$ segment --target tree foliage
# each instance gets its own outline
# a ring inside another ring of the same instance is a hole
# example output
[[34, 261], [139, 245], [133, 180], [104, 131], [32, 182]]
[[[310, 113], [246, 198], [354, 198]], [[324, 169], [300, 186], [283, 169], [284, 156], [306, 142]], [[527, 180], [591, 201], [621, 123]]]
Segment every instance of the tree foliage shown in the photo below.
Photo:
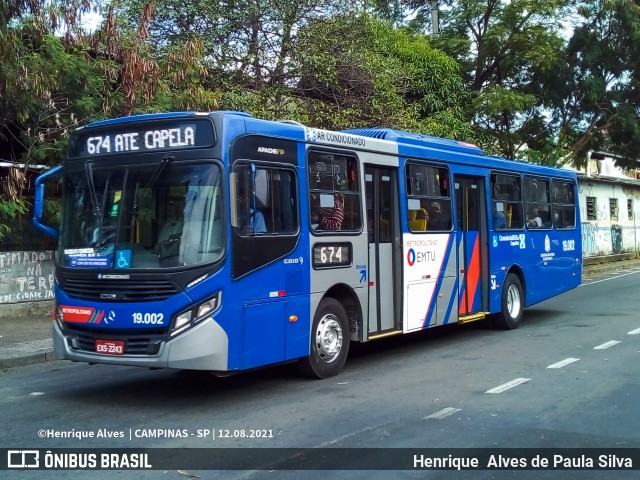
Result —
[[[76, 21], [81, 14], [87, 10], [87, 6], [33, 0], [20, 2], [9, 2], [0, 12], [0, 140], [4, 140], [9, 148], [0, 151], [0, 155], [12, 160], [39, 164], [59, 162], [61, 151], [64, 147], [70, 129], [91, 117], [96, 108], [96, 104], [101, 104], [104, 90], [104, 69], [87, 61], [80, 45], [83, 34]], [[67, 32], [60, 37], [53, 34], [58, 30]]]
[[[202, 60], [203, 45], [195, 39], [160, 51], [149, 41], [146, 28], [153, 13], [154, 1], [146, 1], [140, 14], [137, 28], [131, 31], [118, 28], [113, 6], [105, 12], [103, 24], [95, 31], [87, 32], [82, 23], [83, 16], [101, 7], [101, 1], [12, 0], [0, 3], [0, 157], [23, 164], [25, 169], [32, 165], [54, 165], [60, 163], [71, 131], [80, 125], [92, 120], [144, 111], [215, 107], [217, 99], [215, 92], [205, 89], [201, 80], [206, 74]], [[1, 214], [6, 216], [23, 210], [26, 204], [21, 195], [23, 185], [19, 184], [17, 193], [0, 192]], [[0, 237], [7, 225], [0, 217]]]
[[218, 92], [205, 88], [203, 80], [207, 74], [203, 58], [205, 45], [197, 38], [190, 38], [164, 47], [156, 44], [149, 38], [148, 27], [154, 14], [155, 0], [146, 0], [138, 11], [136, 28], [123, 28], [117, 20], [117, 12], [113, 4], [104, 11], [102, 25], [90, 32], [83, 27], [82, 16], [102, 5], [100, 1], [67, 1], [27, 0], [20, 2], [9, 2], [0, 13], [0, 74], [0, 137], [6, 148], [0, 154], [25, 164], [59, 164], [71, 129], [92, 120], [147, 111], [199, 108], [216, 108], [218, 101]]
[[[432, 43], [460, 61], [466, 86], [472, 91], [469, 113], [488, 139], [493, 139], [502, 155], [550, 164], [570, 160], [582, 165], [589, 150], [607, 150], [622, 157], [621, 163], [628, 165], [636, 161], [639, 153], [638, 63], [639, 7], [634, 0], [443, 0], [404, 0], [403, 4], [412, 17], [408, 24], [429, 32], [430, 11], [434, 3], [438, 4], [441, 22], [440, 34]], [[397, 0], [377, 0], [373, 3], [397, 4]]]
[[[266, 119], [290, 118], [310, 125], [335, 129], [381, 125], [475, 142], [492, 153], [554, 165], [560, 157], [583, 162], [589, 150], [609, 150], [630, 164], [640, 155], [640, 116], [640, 8], [634, 0], [366, 0], [351, 2], [336, 0], [189, 0], [6, 0], [0, 3], [0, 157], [29, 165], [60, 163], [71, 130], [92, 120], [144, 112], [180, 110], [241, 110]], [[11, 197], [4, 191], [0, 208], [5, 215], [17, 211], [20, 192]], [[90, 13], [100, 11], [102, 23], [88, 31], [83, 20]], [[439, 9], [440, 34], [430, 32], [433, 8]]]
[[[501, 154], [509, 158], [515, 158], [519, 150], [531, 141], [548, 135], [541, 120], [544, 116], [543, 101], [536, 93], [541, 90], [539, 79], [551, 70], [562, 56], [563, 40], [558, 23], [569, 4], [568, 0], [465, 0], [457, 2], [447, 2], [450, 6], [441, 12], [441, 33], [433, 43], [459, 60], [466, 84], [472, 92], [473, 99], [469, 104], [469, 113], [487, 136], [493, 138]], [[431, 2], [413, 2], [425, 6], [431, 6]]]
[[[447, 124], [453, 124], [469, 138], [471, 127], [463, 119], [464, 88], [455, 61], [431, 46], [424, 35], [411, 35], [405, 30], [392, 28], [386, 23], [363, 14], [361, 5], [332, 0], [264, 0], [240, 1], [229, 4], [203, 0], [187, 3], [175, 0], [168, 0], [149, 23], [149, 33], [154, 45], [170, 46], [187, 38], [197, 37], [203, 42], [208, 74], [205, 86], [220, 93], [218, 108], [246, 111], [262, 118], [273, 119], [288, 118], [325, 128], [343, 128], [366, 125], [387, 125], [391, 127], [447, 131]], [[120, 9], [126, 22], [131, 23], [144, 2], [140, 0], [128, 0]]]
[[[335, 0], [240, 0], [232, 2], [166, 0], [156, 12], [148, 27], [151, 42], [161, 50], [170, 49], [196, 39], [200, 43], [207, 70], [203, 85], [207, 90], [217, 93], [217, 108], [248, 111], [263, 118], [278, 118], [290, 115], [298, 110], [288, 97], [296, 75], [290, 64], [292, 53], [297, 41], [298, 32], [311, 20], [351, 8], [343, 2]], [[120, 9], [124, 21], [128, 25], [134, 24], [137, 13], [143, 6], [145, 0], [125, 0]]]
[[0, 240], [7, 234], [12, 232], [8, 224], [18, 215], [26, 213], [27, 209], [26, 200], [20, 196], [20, 192], [26, 180], [25, 175], [20, 169], [16, 167], [10, 168], [6, 177], [0, 180]]
[[413, 130], [425, 133], [440, 134], [471, 140], [475, 139], [469, 123], [465, 121], [463, 105], [468, 97], [459, 73], [458, 64], [444, 53], [432, 47], [425, 36], [411, 34], [408, 30], [391, 28], [388, 23], [364, 15], [357, 17], [336, 17], [315, 22], [307, 27], [301, 34], [300, 44], [294, 56], [300, 75], [295, 93], [306, 100], [309, 123], [332, 128], [348, 128], [377, 125]]
[[555, 73], [548, 78], [549, 90], [545, 97], [554, 114], [553, 121], [558, 134], [558, 145], [568, 151], [579, 164], [584, 162], [589, 150], [607, 151], [621, 156], [617, 162], [623, 166], [635, 165], [640, 155], [640, 8], [636, 2], [629, 0], [586, 0], [578, 11], [582, 20], [580, 26], [576, 28], [567, 46], [564, 65], [556, 65]]

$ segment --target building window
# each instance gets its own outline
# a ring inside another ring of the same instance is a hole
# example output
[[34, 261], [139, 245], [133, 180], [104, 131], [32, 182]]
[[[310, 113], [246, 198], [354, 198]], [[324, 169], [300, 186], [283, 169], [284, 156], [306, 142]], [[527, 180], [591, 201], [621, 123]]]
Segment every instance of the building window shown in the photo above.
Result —
[[633, 199], [627, 199], [628, 221], [629, 220], [633, 220], [634, 218], [633, 203]]
[[591, 197], [587, 196], [586, 199], [587, 216], [587, 220], [597, 220], [597, 214], [596, 216], [597, 208], [597, 201], [596, 197]]
[[610, 198], [609, 200], [610, 212], [610, 217], [611, 221], [618, 221], [618, 199], [616, 198]]

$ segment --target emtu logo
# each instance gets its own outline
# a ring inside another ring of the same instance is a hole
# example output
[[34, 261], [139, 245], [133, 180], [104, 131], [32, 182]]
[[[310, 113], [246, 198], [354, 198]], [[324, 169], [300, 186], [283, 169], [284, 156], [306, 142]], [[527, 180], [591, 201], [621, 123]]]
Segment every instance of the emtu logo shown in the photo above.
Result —
[[415, 264], [416, 258], [416, 254], [414, 250], [412, 248], [408, 250], [407, 257], [407, 261], [409, 265], [409, 266], [413, 266]]

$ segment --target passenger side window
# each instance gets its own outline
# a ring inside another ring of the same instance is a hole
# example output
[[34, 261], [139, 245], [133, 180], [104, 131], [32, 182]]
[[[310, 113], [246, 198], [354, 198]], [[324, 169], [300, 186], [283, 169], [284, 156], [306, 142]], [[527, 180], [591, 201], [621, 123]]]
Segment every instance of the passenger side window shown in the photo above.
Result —
[[360, 230], [362, 225], [361, 214], [361, 195], [359, 189], [358, 169], [357, 160], [354, 156], [316, 151], [309, 151], [308, 160], [309, 203], [310, 207], [311, 230], [317, 233], [331, 231], [351, 232]]
[[409, 230], [413, 232], [426, 231], [450, 231], [452, 222], [451, 196], [449, 178], [449, 170], [443, 167], [409, 163], [406, 168], [407, 190], [407, 216]]
[[526, 220], [528, 228], [538, 229], [536, 228], [550, 229], [552, 225], [551, 206], [549, 188], [549, 180], [526, 176], [524, 183], [525, 210], [527, 213]]
[[294, 170], [284, 168], [265, 167], [254, 164], [241, 163], [234, 168], [235, 188], [236, 199], [233, 221], [236, 232], [242, 236], [252, 236], [294, 234], [298, 231], [297, 196]]
[[554, 226], [558, 229], [564, 229], [575, 228], [575, 220], [576, 216], [575, 211], [576, 207], [575, 202], [575, 187], [572, 181], [552, 180], [552, 204], [553, 220]]
[[492, 220], [494, 229], [498, 230], [507, 229], [522, 229], [524, 225], [520, 177], [513, 175], [498, 174], [495, 173], [491, 175]]

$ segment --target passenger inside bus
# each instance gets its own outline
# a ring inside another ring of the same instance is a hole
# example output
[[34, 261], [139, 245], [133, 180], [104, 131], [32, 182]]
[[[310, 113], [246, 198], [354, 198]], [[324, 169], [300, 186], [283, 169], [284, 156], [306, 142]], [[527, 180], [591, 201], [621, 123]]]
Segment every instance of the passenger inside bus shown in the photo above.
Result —
[[527, 226], [531, 228], [538, 228], [542, 227], [542, 220], [540, 216], [539, 209], [538, 207], [532, 207], [529, 214], [527, 222]]
[[428, 218], [427, 216], [429, 230], [449, 230], [451, 223], [451, 219], [448, 211], [442, 208], [440, 202], [432, 202], [428, 211]]
[[408, 220], [408, 224], [411, 231], [427, 231], [428, 215], [427, 211], [423, 208], [418, 209], [409, 209], [407, 214]]
[[506, 216], [503, 211], [498, 211], [495, 205], [492, 212], [493, 223], [494, 229], [498, 230], [507, 228], [508, 225]]
[[267, 231], [264, 216], [261, 211], [248, 206], [247, 197], [241, 194], [238, 198], [240, 220], [239, 222], [240, 228], [243, 232], [256, 233], [266, 233]]
[[556, 227], [557, 228], [563, 228], [563, 223], [561, 218], [559, 212], [555, 211], [553, 213], [553, 223]]
[[341, 195], [335, 194], [333, 197], [333, 206], [324, 206], [323, 198], [325, 195], [320, 195], [320, 205], [314, 209], [311, 214], [311, 222], [313, 227], [318, 230], [341, 230], [344, 217], [344, 201], [340, 199]]

